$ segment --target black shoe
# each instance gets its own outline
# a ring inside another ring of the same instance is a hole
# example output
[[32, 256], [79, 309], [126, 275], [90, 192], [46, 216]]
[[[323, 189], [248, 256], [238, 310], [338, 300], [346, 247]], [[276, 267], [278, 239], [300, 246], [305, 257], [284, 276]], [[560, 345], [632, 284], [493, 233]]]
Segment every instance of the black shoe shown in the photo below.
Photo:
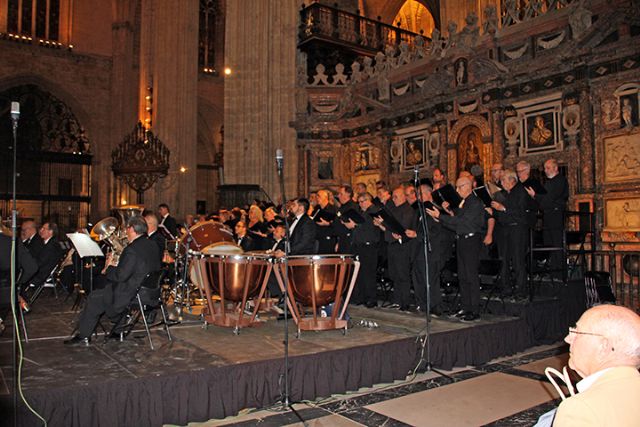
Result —
[[450, 318], [461, 318], [465, 316], [465, 315], [469, 313], [463, 310], [459, 310], [458, 312], [450, 314], [449, 315]]
[[442, 316], [443, 314], [443, 312], [440, 306], [437, 305], [430, 309], [430, 316], [434, 318], [438, 318]]
[[386, 308], [393, 309], [399, 309], [401, 308], [400, 304], [396, 303], [394, 303], [390, 305]]
[[370, 301], [365, 304], [365, 306], [368, 308], [373, 308], [377, 307], [377, 302], [375, 301]]
[[477, 313], [468, 312], [467, 314], [463, 316], [460, 320], [463, 322], [472, 322], [479, 321], [480, 319], [480, 315]]
[[404, 305], [399, 307], [399, 311], [404, 312], [410, 312], [411, 310], [410, 311], [410, 306], [408, 305]]
[[84, 338], [77, 335], [65, 341], [64, 342], [65, 345], [73, 346], [78, 345], [89, 346], [90, 342], [90, 338], [86, 337]]

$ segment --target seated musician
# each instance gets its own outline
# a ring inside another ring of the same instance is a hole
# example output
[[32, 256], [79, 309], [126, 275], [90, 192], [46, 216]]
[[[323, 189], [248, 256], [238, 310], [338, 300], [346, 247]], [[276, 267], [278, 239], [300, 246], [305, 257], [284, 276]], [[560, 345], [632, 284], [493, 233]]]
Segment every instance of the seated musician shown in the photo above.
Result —
[[132, 217], [127, 221], [126, 232], [128, 244], [123, 251], [117, 264], [111, 253], [108, 255], [103, 272], [108, 282], [104, 288], [95, 290], [89, 295], [85, 307], [80, 316], [78, 327], [78, 334], [63, 343], [68, 345], [88, 345], [92, 334], [102, 314], [106, 313], [111, 320], [116, 321], [121, 313], [125, 310], [129, 303], [135, 296], [138, 288], [148, 273], [160, 270], [161, 266], [158, 246], [145, 236], [148, 230], [145, 220], [140, 217]]
[[148, 239], [154, 242], [158, 246], [160, 253], [160, 257], [162, 261], [162, 259], [165, 252], [166, 244], [166, 239], [158, 229], [158, 219], [154, 212], [150, 211], [146, 211], [143, 215], [145, 221], [148, 229], [147, 233]]
[[42, 225], [39, 231], [39, 234], [43, 241], [44, 245], [36, 259], [38, 264], [38, 272], [31, 281], [33, 283], [37, 285], [44, 283], [58, 263], [60, 262], [63, 252], [60, 246], [57, 238], [58, 230], [57, 224], [51, 222], [47, 222]]

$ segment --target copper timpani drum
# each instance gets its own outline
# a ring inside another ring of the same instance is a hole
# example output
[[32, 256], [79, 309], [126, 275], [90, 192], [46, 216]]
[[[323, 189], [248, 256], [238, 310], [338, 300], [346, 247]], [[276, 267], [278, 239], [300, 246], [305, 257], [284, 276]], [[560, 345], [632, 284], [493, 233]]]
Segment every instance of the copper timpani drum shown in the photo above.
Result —
[[[342, 329], [346, 331], [347, 321], [343, 319], [358, 273], [360, 263], [352, 255], [329, 255], [291, 256], [286, 259], [279, 259], [275, 269], [277, 280], [283, 292], [285, 288], [284, 278], [285, 268], [287, 271], [289, 301], [287, 301], [293, 317], [298, 327], [298, 336], [301, 330], [317, 330]], [[333, 304], [330, 317], [320, 317], [319, 312], [320, 307]], [[299, 306], [311, 308], [313, 315], [305, 318], [304, 311]], [[346, 288], [347, 294], [342, 297]]]
[[233, 233], [224, 224], [214, 221], [204, 221], [191, 226], [188, 233], [180, 237], [180, 251], [183, 252], [186, 247], [191, 250], [196, 252], [200, 252], [206, 247], [217, 242], [233, 242]]
[[[202, 255], [196, 262], [206, 296], [207, 306], [203, 312], [205, 324], [212, 323], [221, 326], [234, 327], [234, 333], [238, 333], [240, 328], [259, 324], [255, 320], [272, 268], [272, 257], [265, 254], [252, 253], [240, 254], [218, 254]], [[245, 309], [247, 301], [254, 299], [254, 307], [251, 315], [245, 315]], [[212, 298], [214, 294], [221, 296], [219, 304], [214, 304]], [[230, 310], [229, 305], [233, 306]]]

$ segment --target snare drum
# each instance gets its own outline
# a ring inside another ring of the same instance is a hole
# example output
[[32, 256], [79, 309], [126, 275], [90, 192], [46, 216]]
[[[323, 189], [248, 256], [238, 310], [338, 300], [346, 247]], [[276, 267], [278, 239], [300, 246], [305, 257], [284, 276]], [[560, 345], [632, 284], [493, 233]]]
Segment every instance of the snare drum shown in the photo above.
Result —
[[[283, 293], [285, 288], [284, 280], [285, 268], [287, 269], [288, 289], [289, 299], [288, 303], [299, 330], [321, 330], [346, 328], [346, 322], [343, 317], [356, 280], [359, 268], [359, 261], [354, 256], [338, 254], [334, 255], [323, 255], [291, 256], [286, 259], [280, 259], [276, 269], [276, 277]], [[334, 304], [330, 318], [322, 318], [318, 316], [319, 307]], [[313, 318], [304, 318], [304, 312], [297, 306], [311, 307], [313, 314]], [[346, 288], [347, 293], [343, 300], [343, 292]]]

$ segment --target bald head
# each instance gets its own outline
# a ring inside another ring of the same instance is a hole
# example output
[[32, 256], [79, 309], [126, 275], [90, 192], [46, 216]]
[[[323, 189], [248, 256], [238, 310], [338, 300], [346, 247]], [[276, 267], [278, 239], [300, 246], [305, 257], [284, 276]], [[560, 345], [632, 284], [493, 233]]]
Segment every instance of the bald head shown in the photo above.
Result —
[[406, 198], [404, 188], [403, 186], [400, 186], [393, 190], [392, 199], [395, 206], [399, 206], [406, 202]]
[[584, 377], [608, 368], [626, 366], [640, 368], [640, 316], [631, 310], [624, 307], [609, 305], [600, 305], [586, 311], [577, 322], [575, 329], [571, 330], [565, 339], [570, 345], [570, 355], [569, 366]]
[[461, 176], [456, 182], [456, 189], [459, 195], [463, 198], [464, 198], [468, 197], [471, 193], [473, 188], [472, 187], [472, 181], [469, 177], [465, 176]]

